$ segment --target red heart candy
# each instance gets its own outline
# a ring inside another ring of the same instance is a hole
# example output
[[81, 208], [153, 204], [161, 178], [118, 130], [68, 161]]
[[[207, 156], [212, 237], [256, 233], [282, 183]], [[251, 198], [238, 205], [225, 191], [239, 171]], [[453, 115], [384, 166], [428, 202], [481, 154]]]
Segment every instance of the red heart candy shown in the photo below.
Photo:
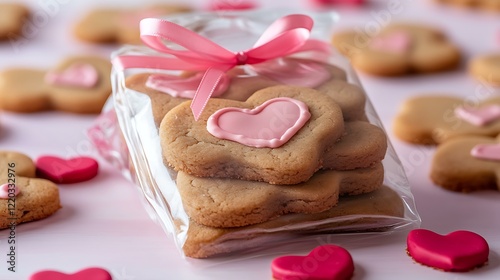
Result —
[[325, 245], [314, 248], [307, 256], [285, 256], [274, 259], [271, 265], [272, 273], [273, 277], [278, 280], [291, 279], [328, 280], [334, 279], [338, 280], [349, 279], [352, 277], [354, 270], [354, 266], [352, 258], [348, 251], [341, 247], [333, 245]]
[[82, 157], [72, 158], [67, 160], [51, 156], [42, 156], [36, 160], [37, 174], [38, 177], [47, 179], [54, 182], [63, 184], [83, 182], [94, 178], [98, 172], [98, 164], [96, 160], [88, 157]]
[[428, 230], [422, 229], [418, 229], [410, 232], [407, 239], [407, 250], [409, 255], [416, 261], [422, 264], [447, 271], [467, 271], [480, 266], [488, 261], [489, 247], [485, 239], [478, 234], [468, 231], [456, 231], [444, 236]]
[[90, 268], [79, 271], [73, 274], [67, 274], [55, 271], [44, 271], [38, 272], [30, 276], [29, 280], [112, 280], [112, 276], [105, 270], [100, 268]]

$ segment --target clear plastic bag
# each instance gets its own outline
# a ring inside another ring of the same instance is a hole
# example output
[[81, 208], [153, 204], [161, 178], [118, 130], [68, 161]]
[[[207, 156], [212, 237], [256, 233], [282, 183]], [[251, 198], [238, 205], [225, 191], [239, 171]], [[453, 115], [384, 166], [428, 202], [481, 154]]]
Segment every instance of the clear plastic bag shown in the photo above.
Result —
[[[240, 253], [268, 248], [271, 242], [291, 242], [323, 233], [350, 233], [355, 239], [358, 232], [384, 232], [417, 227], [420, 223], [408, 182], [400, 162], [387, 139], [377, 150], [384, 159], [367, 159], [378, 155], [364, 155], [361, 161], [369, 166], [350, 165], [342, 161], [343, 153], [350, 155], [351, 151], [335, 148], [336, 142], [357, 137], [367, 131], [377, 130], [383, 132], [381, 123], [370, 101], [366, 96], [354, 72], [347, 61], [337, 54], [320, 57], [313, 53], [298, 54], [299, 58], [281, 57], [255, 65], [241, 64], [226, 71], [227, 84], [219, 83], [214, 92], [223, 95], [210, 99], [227, 98], [244, 101], [256, 91], [281, 84], [312, 87], [332, 97], [338, 104], [342, 112], [344, 129], [340, 139], [327, 144], [328, 148], [323, 152], [338, 155], [329, 163], [325, 159], [322, 169], [328, 164], [339, 170], [338, 174], [355, 174], [345, 185], [359, 185], [359, 190], [337, 190], [338, 201], [322, 202], [323, 209], [313, 207], [314, 202], [304, 203], [297, 209], [289, 209], [287, 204], [293, 204], [293, 197], [283, 203], [282, 209], [263, 216], [259, 211], [266, 208], [243, 210], [244, 204], [234, 196], [226, 202], [232, 206], [231, 210], [217, 208], [216, 202], [202, 202], [200, 207], [195, 202], [204, 195], [182, 194], [178, 179], [191, 182], [199, 180], [201, 186], [215, 192], [218, 187], [230, 184], [223, 192], [239, 192], [238, 187], [250, 183], [225, 169], [217, 174], [218, 178], [179, 174], [168, 163], [168, 156], [179, 152], [166, 150], [161, 141], [167, 132], [159, 133], [166, 124], [161, 124], [165, 114], [189, 99], [174, 97], [169, 92], [190, 94], [197, 89], [184, 81], [199, 83], [199, 72], [188, 72], [180, 70], [163, 70], [152, 68], [122, 70], [115, 68], [112, 74], [113, 88], [113, 98], [88, 134], [104, 157], [111, 162], [136, 184], [147, 201], [153, 217], [173, 238], [183, 255], [195, 258], [204, 258], [230, 253]], [[288, 13], [287, 11], [255, 12], [197, 13], [168, 18], [172, 22], [179, 24], [233, 51], [248, 49], [272, 22]], [[338, 18], [332, 13], [308, 14], [314, 21], [311, 37], [322, 40], [329, 38], [331, 30]], [[115, 53], [113, 57], [136, 55], [161, 55], [147, 47], [126, 46]], [[158, 88], [147, 84], [151, 75], [166, 76], [166, 87]], [[255, 189], [262, 190], [264, 186], [277, 187], [263, 182], [251, 182], [259, 185]], [[227, 145], [237, 150], [240, 144], [230, 140], [222, 140], [233, 142]], [[257, 219], [246, 218], [252, 211], [257, 213]], [[312, 178], [321, 174], [329, 174], [328, 170], [315, 172]], [[341, 188], [337, 181], [332, 181], [332, 188]], [[287, 188], [298, 188], [293, 184], [278, 187]], [[219, 168], [206, 163], [208, 168]], [[377, 141], [369, 139], [362, 144]], [[322, 78], [326, 68], [328, 75]], [[246, 199], [247, 192], [240, 199]]]

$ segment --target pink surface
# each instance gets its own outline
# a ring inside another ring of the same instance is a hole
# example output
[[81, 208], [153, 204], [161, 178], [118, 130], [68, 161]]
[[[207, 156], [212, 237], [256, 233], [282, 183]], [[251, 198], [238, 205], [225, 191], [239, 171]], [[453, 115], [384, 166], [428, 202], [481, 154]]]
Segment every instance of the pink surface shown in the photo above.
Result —
[[28, 280], [112, 280], [112, 276], [105, 270], [100, 268], [89, 268], [76, 272], [72, 274], [66, 274], [61, 272], [53, 271], [44, 271], [38, 272], [32, 275]]
[[493, 160], [500, 161], [500, 144], [479, 144], [474, 147], [471, 151], [471, 155], [474, 157], [481, 159]]
[[489, 105], [483, 107], [477, 108], [457, 107], [455, 110], [455, 115], [460, 118], [474, 125], [479, 126], [483, 126], [488, 124], [493, 121], [500, 119], [500, 105]]
[[404, 53], [410, 48], [411, 44], [411, 38], [409, 34], [405, 32], [400, 31], [394, 32], [380, 36], [374, 37], [370, 43], [370, 48], [376, 50], [394, 53]]
[[[11, 245], [6, 242], [11, 232], [4, 230], [0, 231], [0, 280], [25, 280], [36, 272], [49, 269], [71, 273], [86, 267], [103, 267], [112, 274], [114, 280], [191, 280], [236, 279], [241, 280], [272, 279], [270, 264], [274, 258], [285, 255], [306, 255], [315, 247], [329, 243], [337, 244], [350, 251], [356, 266], [353, 280], [440, 280], [444, 279], [465, 280], [497, 280], [500, 273], [500, 219], [500, 191], [484, 191], [468, 194], [451, 192], [434, 185], [429, 178], [429, 171], [435, 147], [410, 145], [397, 139], [390, 130], [399, 105], [408, 98], [428, 93], [442, 92], [473, 100], [497, 96], [500, 90], [486, 86], [469, 76], [464, 63], [474, 55], [497, 49], [498, 15], [438, 5], [431, 1], [370, 1], [370, 5], [354, 8], [337, 8], [343, 20], [334, 27], [334, 31], [355, 26], [367, 31], [396, 20], [419, 21], [443, 28], [464, 52], [465, 58], [460, 69], [446, 73], [395, 78], [379, 78], [360, 73], [360, 79], [375, 107], [402, 162], [411, 184], [423, 227], [441, 233], [447, 233], [462, 229], [477, 232], [489, 242], [490, 255], [487, 266], [464, 273], [449, 273], [417, 264], [405, 253], [407, 231], [398, 233], [352, 237], [335, 235], [319, 236], [309, 241], [288, 243], [271, 248], [253, 256], [245, 255], [213, 260], [192, 260], [182, 258], [171, 237], [149, 217], [143, 205], [143, 200], [134, 186], [112, 166], [97, 156], [97, 150], [90, 143], [85, 132], [97, 117], [54, 112], [23, 114], [0, 112], [0, 149], [22, 151], [35, 159], [43, 155], [52, 154], [67, 158], [85, 155], [99, 160], [99, 173], [94, 179], [74, 185], [60, 187], [62, 209], [49, 218], [17, 226], [15, 235], [18, 245], [16, 253], [16, 272], [7, 271], [9, 264], [4, 261]], [[51, 12], [46, 21], [32, 24], [23, 44], [4, 42], [0, 44], [0, 69], [12, 66], [35, 66], [48, 69], [65, 56], [89, 52], [107, 56], [116, 48], [112, 46], [95, 47], [80, 43], [71, 37], [69, 28], [75, 20], [103, 1], [44, 1], [53, 4], [52, 9], [40, 5], [41, 1], [24, 0], [35, 12], [44, 13], [44, 8]], [[302, 5], [307, 1], [261, 1], [260, 4], [292, 7]], [[108, 0], [105, 5], [133, 5], [132, 1]], [[198, 0], [199, 5], [205, 5], [206, 1]]]
[[18, 195], [20, 191], [18, 187], [13, 184], [9, 184], [8, 183], [0, 185], [0, 199], [6, 199], [13, 198]]
[[99, 79], [99, 75], [95, 67], [90, 64], [80, 63], [76, 63], [61, 72], [52, 71], [48, 72], [45, 76], [45, 81], [46, 83], [58, 86], [64, 86], [86, 88], [90, 88], [94, 87], [97, 83]]
[[[182, 77], [169, 75], [159, 74], [153, 74], [149, 76], [146, 82], [146, 86], [150, 88], [170, 95], [176, 97], [191, 99], [195, 96], [196, 91], [201, 82], [201, 81], [204, 76], [204, 72], [199, 72], [194, 75], [189, 77]], [[216, 97], [221, 95], [228, 88], [230, 80], [227, 75], [223, 75], [220, 80], [212, 94], [212, 97]]]
[[95, 177], [98, 172], [98, 164], [95, 159], [88, 157], [77, 157], [68, 159], [64, 159], [53, 156], [41, 156], [36, 160], [37, 176], [43, 178], [47, 179], [56, 183], [64, 184], [77, 183], [89, 180]]
[[346, 280], [351, 279], [354, 272], [354, 264], [351, 256], [348, 251], [341, 247], [334, 245], [324, 245], [313, 249], [307, 256], [284, 256], [274, 259], [271, 264], [271, 268], [273, 277], [278, 280], [306, 279], [313, 280]]
[[461, 230], [453, 232], [443, 236], [431, 231], [423, 229], [418, 229], [410, 232], [407, 241], [407, 249], [410, 256], [419, 263], [446, 271], [468, 271], [477, 267], [481, 266], [487, 262], [489, 253], [489, 246], [485, 239], [481, 236], [473, 232]]
[[213, 135], [221, 139], [225, 139], [235, 141], [244, 145], [260, 148], [264, 147], [271, 148], [276, 148], [283, 145], [298, 132], [309, 119], [311, 115], [306, 104], [300, 101], [290, 98], [282, 97], [268, 100], [254, 109], [246, 109], [229, 107], [218, 110], [210, 116], [207, 122], [207, 130]]

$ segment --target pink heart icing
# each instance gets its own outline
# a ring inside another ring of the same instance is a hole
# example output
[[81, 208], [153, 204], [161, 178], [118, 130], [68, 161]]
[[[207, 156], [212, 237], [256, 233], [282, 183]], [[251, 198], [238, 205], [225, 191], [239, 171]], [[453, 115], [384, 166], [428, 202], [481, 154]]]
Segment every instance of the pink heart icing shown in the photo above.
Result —
[[339, 280], [351, 279], [354, 272], [354, 266], [352, 258], [348, 251], [341, 247], [333, 245], [325, 245], [314, 248], [307, 256], [285, 256], [274, 259], [271, 264], [272, 274], [273, 277], [278, 280], [291, 279], [303, 279], [326, 280], [334, 279]]
[[447, 271], [467, 271], [480, 266], [487, 262], [489, 253], [489, 247], [485, 239], [476, 233], [462, 230], [453, 232], [443, 236], [429, 230], [422, 229], [418, 229], [410, 232], [407, 238], [407, 250], [410, 256], [416, 261], [422, 264]]
[[55, 271], [48, 271], [50, 270], [38, 272], [30, 276], [29, 280], [112, 280], [112, 276], [106, 270], [99, 268], [90, 268], [79, 271], [73, 274], [67, 274]]
[[398, 53], [402, 53], [407, 51], [410, 47], [411, 43], [411, 39], [410, 35], [406, 32], [401, 31], [397, 31], [391, 33], [376, 37], [372, 39], [369, 45], [371, 49], [390, 52]]
[[235, 141], [244, 145], [260, 148], [263, 147], [276, 148], [286, 143], [309, 119], [311, 115], [306, 104], [298, 100], [286, 97], [281, 97], [269, 100], [254, 109], [231, 108], [231, 107], [220, 109], [210, 116], [207, 122], [207, 130], [214, 136], [223, 139]]
[[45, 76], [45, 82], [52, 85], [63, 86], [77, 87], [84, 88], [90, 88], [94, 87], [97, 83], [99, 79], [99, 74], [95, 67], [90, 64], [84, 63], [75, 63], [70, 66], [62, 72], [49, 71]]
[[[14, 197], [18, 195], [20, 191], [18, 187], [14, 185], [14, 188], [10, 187], [7, 183], [0, 186], [0, 199], [7, 199], [11, 198], [13, 196], [9, 197], [9, 193], [13, 194], [14, 196]], [[11, 183], [10, 185], [12, 185]]]
[[471, 155], [476, 158], [480, 159], [493, 160], [500, 160], [500, 144], [479, 144], [474, 147], [471, 151]]
[[257, 64], [252, 66], [256, 73], [274, 80], [282, 84], [291, 85], [314, 88], [322, 84], [331, 78], [331, 74], [324, 66], [319, 63], [312, 61], [289, 59], [277, 59], [266, 62]]
[[489, 123], [500, 119], [500, 105], [490, 105], [477, 108], [473, 108], [457, 107], [455, 110], [455, 114], [457, 117], [477, 126], [483, 126]]
[[77, 183], [92, 179], [98, 174], [98, 164], [96, 160], [88, 157], [79, 157], [68, 159], [63, 159], [51, 156], [42, 156], [36, 160], [37, 176], [47, 179], [56, 183], [60, 183], [64, 184], [69, 183]]
[[[199, 72], [192, 76], [186, 78], [172, 75], [154, 74], [150, 75], [147, 80], [145, 85], [150, 88], [170, 95], [176, 97], [191, 99], [193, 98], [199, 85], [204, 75], [204, 73]], [[226, 75], [224, 75], [219, 82], [217, 86], [212, 95], [212, 97], [216, 97], [222, 95], [227, 89], [229, 85], [229, 77]]]

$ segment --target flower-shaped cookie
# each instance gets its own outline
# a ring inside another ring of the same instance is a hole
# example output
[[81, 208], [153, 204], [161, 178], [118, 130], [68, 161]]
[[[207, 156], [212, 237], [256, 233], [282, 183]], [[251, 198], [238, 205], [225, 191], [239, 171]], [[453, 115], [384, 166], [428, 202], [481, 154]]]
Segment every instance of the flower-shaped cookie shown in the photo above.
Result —
[[349, 57], [354, 68], [370, 74], [384, 76], [391, 76], [415, 73], [428, 73], [449, 70], [458, 66], [461, 57], [459, 49], [447, 39], [444, 33], [434, 28], [413, 24], [407, 24], [399, 23], [397, 24], [391, 24], [385, 27], [375, 36], [359, 30], [353, 31], [345, 31], [334, 35], [332, 41], [335, 47], [343, 54]]
[[480, 136], [465, 136], [450, 140], [438, 146], [432, 162], [430, 177], [434, 183], [448, 190], [463, 192], [469, 192], [481, 190], [500, 190], [499, 180], [500, 176], [500, 139]]
[[472, 59], [469, 65], [469, 72], [475, 77], [481, 81], [495, 86], [500, 86], [500, 53], [491, 54], [478, 56]]
[[19, 153], [7, 151], [0, 151], [0, 181], [0, 229], [11, 227], [21, 223], [33, 221], [45, 218], [51, 215], [61, 208], [59, 198], [58, 187], [53, 183], [47, 180], [41, 179], [35, 179], [35, 165], [31, 159], [25, 155]]
[[99, 113], [111, 92], [111, 83], [109, 77], [111, 70], [111, 64], [108, 60], [98, 57], [85, 56], [81, 57], [74, 57], [66, 59], [53, 69], [48, 71], [20, 68], [6, 69], [0, 73], [0, 109], [17, 112], [34, 112], [46, 110], [58, 110], [76, 113]]
[[[189, 94], [193, 95], [204, 73], [191, 73], [187, 76], [157, 75], [149, 73], [143, 73], [130, 76], [126, 80], [126, 87], [135, 91], [146, 94], [151, 98], [155, 122], [158, 126], [166, 113], [176, 106], [190, 98]], [[285, 58], [279, 63], [280, 67], [286, 64], [291, 64], [289, 68], [297, 68], [297, 71], [308, 71], [302, 77], [308, 77], [312, 80], [317, 79], [318, 74], [313, 69], [320, 67], [325, 68], [330, 77], [314, 88], [326, 94], [340, 105], [345, 121], [366, 120], [365, 109], [366, 96], [362, 89], [346, 81], [346, 73], [341, 69], [335, 66], [301, 59]], [[227, 79], [221, 83], [215, 93], [215, 97], [244, 101], [256, 91], [268, 87], [286, 83], [279, 80], [279, 73], [285, 73], [281, 69], [262, 75], [250, 74], [239, 68], [234, 68], [227, 73]], [[189, 92], [184, 95], [176, 94], [190, 88]], [[151, 83], [153, 75], [158, 79]]]
[[[183, 202], [183, 206], [190, 218], [203, 225], [215, 227], [230, 227], [243, 226], [263, 222], [287, 213], [314, 213], [324, 211], [334, 206], [337, 202], [339, 195], [356, 195], [373, 191], [377, 189], [382, 185], [384, 174], [383, 166], [380, 162], [383, 158], [385, 150], [375, 143], [379, 142], [379, 138], [385, 139], [383, 131], [379, 128], [366, 122], [347, 122], [346, 127], [346, 133], [336, 144], [334, 149], [328, 150], [326, 158], [336, 162], [339, 166], [344, 162], [359, 162], [363, 156], [379, 155], [373, 163], [364, 168], [352, 168], [348, 170], [326, 170], [317, 172], [306, 182], [295, 185], [270, 185], [264, 182], [246, 181], [234, 179], [200, 178], [189, 175], [180, 171], [177, 176], [177, 186]], [[360, 147], [365, 147], [361, 155], [353, 150]], [[236, 194], [242, 199], [233, 199]]]
[[412, 143], [421, 144], [440, 144], [452, 138], [460, 136], [485, 136], [494, 137], [500, 133], [500, 98], [494, 98], [477, 104], [468, 100], [449, 96], [439, 95], [431, 95], [412, 98], [403, 103], [399, 110], [398, 115], [394, 118], [393, 130], [396, 136], [402, 140]]
[[97, 9], [90, 12], [86, 15], [74, 26], [73, 33], [80, 40], [92, 43], [112, 43], [137, 44], [141, 44], [139, 25], [140, 19], [151, 17], [159, 17], [177, 13], [190, 12], [191, 8], [178, 4], [166, 5], [158, 5], [133, 9]]
[[441, 3], [454, 5], [469, 8], [477, 8], [486, 10], [491, 11], [500, 12], [500, 1], [496, 0], [435, 0]]
[[30, 14], [29, 10], [24, 5], [12, 2], [13, 3], [0, 3], [0, 41], [14, 39], [18, 37], [22, 34], [22, 28], [25, 22]]

